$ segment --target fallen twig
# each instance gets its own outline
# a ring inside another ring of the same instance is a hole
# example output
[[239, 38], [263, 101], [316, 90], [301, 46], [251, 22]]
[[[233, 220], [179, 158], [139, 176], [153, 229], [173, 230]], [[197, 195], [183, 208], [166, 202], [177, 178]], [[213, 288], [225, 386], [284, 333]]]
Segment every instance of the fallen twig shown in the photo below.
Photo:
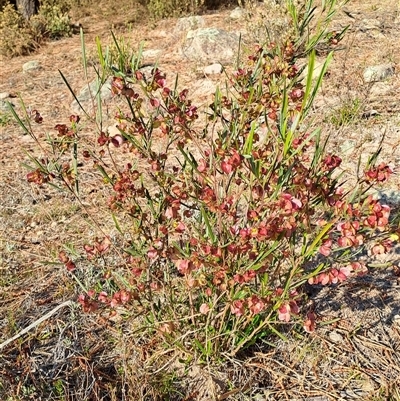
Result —
[[2, 349], [12, 342], [25, 334], [49, 318], [54, 314], [60, 309], [66, 306], [70, 306], [73, 302], [72, 300], [68, 300], [57, 306], [46, 314], [22, 330], [11, 338], [0, 344], [0, 350]]

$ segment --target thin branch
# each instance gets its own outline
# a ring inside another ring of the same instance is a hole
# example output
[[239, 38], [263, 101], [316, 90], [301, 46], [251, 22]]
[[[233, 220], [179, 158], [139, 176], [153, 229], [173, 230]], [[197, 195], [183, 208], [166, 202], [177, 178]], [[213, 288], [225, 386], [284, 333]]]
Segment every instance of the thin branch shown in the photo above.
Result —
[[74, 302], [72, 300], [68, 300], [57, 306], [49, 312], [34, 322], [11, 338], [0, 344], [0, 350], [2, 349], [15, 340], [19, 338], [30, 331], [32, 329], [36, 327], [49, 318], [54, 314], [60, 309], [66, 306], [70, 306]]

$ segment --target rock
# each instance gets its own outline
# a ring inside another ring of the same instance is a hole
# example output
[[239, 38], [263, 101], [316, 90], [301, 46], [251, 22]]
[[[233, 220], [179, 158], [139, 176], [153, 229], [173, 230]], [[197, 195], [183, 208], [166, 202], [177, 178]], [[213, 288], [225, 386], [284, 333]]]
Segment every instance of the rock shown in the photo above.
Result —
[[400, 206], [400, 191], [388, 189], [389, 190], [378, 190], [376, 195], [377, 199], [381, 201], [383, 203], [387, 204], [392, 207], [396, 207]]
[[118, 123], [114, 123], [116, 124], [110, 125], [107, 129], [107, 131], [110, 137], [112, 137], [116, 135], [121, 135], [121, 131], [118, 128]]
[[216, 85], [212, 80], [206, 79], [200, 79], [193, 83], [193, 86], [191, 91], [192, 95], [197, 97], [204, 98], [214, 94], [216, 90]]
[[189, 17], [185, 17], [179, 18], [174, 29], [173, 34], [177, 35], [188, 32], [190, 30], [195, 30], [201, 28], [205, 26], [205, 21], [203, 17], [199, 16], [191, 16]]
[[356, 147], [356, 141], [352, 140], [346, 140], [341, 144], [340, 149], [341, 155], [350, 156], [354, 151]]
[[143, 58], [156, 58], [160, 56], [162, 52], [160, 49], [148, 49], [150, 50], [146, 50], [143, 52], [142, 53]]
[[153, 71], [156, 66], [154, 63], [143, 64], [139, 69], [139, 71], [144, 75], [147, 80], [150, 80], [152, 76], [153, 72]]
[[6, 102], [2, 100], [0, 100], [0, 112], [5, 112], [9, 111], [9, 110], [8, 106]]
[[10, 93], [6, 92], [2, 92], [1, 94], [0, 92], [0, 100], [3, 100], [10, 97], [11, 96]]
[[363, 31], [379, 29], [381, 28], [381, 23], [379, 20], [375, 19], [363, 19], [361, 22], [360, 30]]
[[234, 61], [237, 55], [239, 43], [239, 39], [237, 35], [221, 29], [211, 28], [200, 28], [202, 29], [190, 30], [187, 34], [186, 39], [182, 47], [183, 54], [189, 59], [195, 61], [223, 62], [228, 63]]
[[393, 75], [394, 75], [395, 71], [394, 65], [392, 64], [383, 64], [379, 65], [367, 67], [364, 71], [363, 76], [365, 82], [368, 83], [382, 81], [388, 78]]
[[393, 89], [391, 85], [390, 85], [386, 82], [377, 82], [376, 81], [370, 90], [372, 95], [380, 96], [388, 94], [392, 89]]
[[213, 75], [220, 74], [223, 70], [223, 66], [219, 63], [215, 63], [205, 67], [204, 70], [203, 69], [205, 75]]
[[[79, 93], [77, 97], [80, 103], [85, 109], [87, 111], [92, 110], [93, 106], [92, 101], [96, 102], [95, 101], [96, 96], [98, 92], [98, 84], [97, 80], [93, 80], [90, 84], [83, 87]], [[111, 86], [112, 78], [109, 78], [102, 86], [100, 89], [100, 96], [103, 101], [111, 99], [112, 95], [111, 90]], [[82, 111], [77, 101], [75, 99], [71, 104], [71, 108], [75, 114], [81, 113]]]
[[386, 39], [386, 36], [378, 30], [377, 29], [375, 30], [371, 30], [368, 32], [370, 37], [378, 41], [378, 40], [381, 41]]
[[150, 58], [152, 59], [156, 58], [161, 55], [162, 51], [158, 49], [150, 49], [142, 52], [142, 55], [144, 59]]
[[39, 61], [35, 60], [32, 60], [23, 64], [22, 69], [24, 73], [40, 70], [42, 68]]
[[380, 115], [378, 111], [374, 109], [369, 109], [371, 110], [368, 110], [362, 113], [362, 118], [363, 118], [367, 119], [372, 117]]
[[344, 340], [343, 336], [337, 332], [335, 331], [333, 331], [329, 333], [329, 337], [332, 342], [337, 343], [342, 343]]
[[244, 18], [246, 14], [245, 10], [239, 7], [236, 7], [230, 14], [230, 18], [234, 20], [244, 19], [242, 18]]

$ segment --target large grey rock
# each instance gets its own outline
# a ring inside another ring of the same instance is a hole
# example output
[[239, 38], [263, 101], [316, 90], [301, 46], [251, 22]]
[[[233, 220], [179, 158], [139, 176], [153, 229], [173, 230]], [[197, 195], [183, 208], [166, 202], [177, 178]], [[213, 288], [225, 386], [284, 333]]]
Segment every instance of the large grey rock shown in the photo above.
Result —
[[199, 28], [201, 29], [191, 30], [187, 33], [185, 42], [182, 47], [183, 54], [189, 59], [193, 61], [220, 62], [226, 63], [233, 62], [237, 55], [239, 42], [239, 38], [236, 34], [228, 32], [224, 30], [215, 28]]
[[237, 7], [230, 13], [230, 18], [234, 20], [237, 20], [242, 19], [246, 16], [246, 12], [243, 8]]
[[40, 70], [42, 68], [40, 62], [36, 60], [32, 60], [23, 64], [22, 69], [24, 73]]
[[394, 75], [395, 71], [394, 65], [392, 64], [380, 64], [382, 65], [378, 65], [367, 67], [364, 71], [363, 76], [364, 80], [366, 83], [382, 81], [388, 78], [393, 75]]
[[162, 55], [162, 50], [158, 49], [149, 49], [142, 52], [142, 55], [144, 59], [154, 59]]
[[188, 32], [190, 30], [195, 30], [201, 28], [205, 26], [205, 21], [203, 17], [199, 16], [192, 16], [188, 17], [185, 17], [179, 18], [173, 31], [174, 35], [177, 35]]
[[[77, 96], [80, 104], [84, 107], [86, 111], [91, 111], [93, 107], [92, 107], [96, 102], [96, 97], [98, 93], [99, 93], [102, 100], [108, 100], [112, 98], [111, 86], [112, 78], [110, 78], [99, 88], [99, 84], [96, 79], [89, 84], [83, 87]], [[75, 99], [71, 104], [71, 108], [74, 112], [78, 114], [82, 111], [77, 101]]]

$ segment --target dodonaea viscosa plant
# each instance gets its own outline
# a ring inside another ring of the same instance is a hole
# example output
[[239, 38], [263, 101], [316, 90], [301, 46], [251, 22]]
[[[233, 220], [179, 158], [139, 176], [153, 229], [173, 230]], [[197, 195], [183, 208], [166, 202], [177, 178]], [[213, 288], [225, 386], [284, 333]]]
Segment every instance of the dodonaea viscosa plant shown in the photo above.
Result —
[[[34, 159], [36, 165], [27, 180], [40, 184], [61, 182], [78, 196], [78, 158], [82, 156], [84, 162], [92, 161], [111, 191], [107, 203], [122, 238], [118, 246], [106, 235], [85, 246], [84, 250], [91, 263], [103, 267], [103, 276], [77, 298], [86, 312], [104, 308], [114, 313], [120, 307], [139, 312], [141, 329], [189, 353], [197, 352], [207, 359], [226, 353], [234, 354], [272, 332], [282, 336], [280, 325], [293, 321], [301, 321], [306, 332], [315, 330], [316, 317], [312, 310], [306, 310], [302, 290], [303, 283], [318, 284], [338, 283], [355, 274], [365, 274], [366, 267], [352, 258], [352, 253], [378, 232], [381, 236], [373, 248], [375, 253], [385, 252], [392, 246], [387, 236], [390, 209], [365, 193], [372, 184], [384, 182], [393, 171], [385, 164], [375, 165], [375, 158], [367, 165], [365, 176], [359, 178], [355, 191], [347, 194], [340, 180], [341, 157], [327, 153], [319, 131], [308, 132], [307, 116], [326, 67], [314, 85], [312, 79], [314, 55], [310, 57], [308, 79], [301, 83], [294, 42], [288, 41], [282, 44], [257, 47], [246, 63], [231, 76], [224, 90], [218, 89], [209, 108], [201, 111], [191, 102], [189, 89], [169, 86], [166, 75], [156, 67], [148, 77], [137, 67], [130, 75], [120, 71], [112, 80], [112, 93], [126, 101], [126, 107], [118, 110], [116, 117], [118, 133], [99, 132], [97, 149], [80, 149], [79, 118], [72, 115], [69, 126], [61, 124], [56, 125], [57, 136], [50, 141], [56, 158], [50, 159]], [[78, 266], [64, 252], [59, 259], [72, 273]], [[114, 265], [104, 262], [108, 254], [123, 260]], [[39, 123], [40, 113], [36, 112], [31, 118]], [[64, 160], [68, 150], [72, 156], [70, 162]]]

